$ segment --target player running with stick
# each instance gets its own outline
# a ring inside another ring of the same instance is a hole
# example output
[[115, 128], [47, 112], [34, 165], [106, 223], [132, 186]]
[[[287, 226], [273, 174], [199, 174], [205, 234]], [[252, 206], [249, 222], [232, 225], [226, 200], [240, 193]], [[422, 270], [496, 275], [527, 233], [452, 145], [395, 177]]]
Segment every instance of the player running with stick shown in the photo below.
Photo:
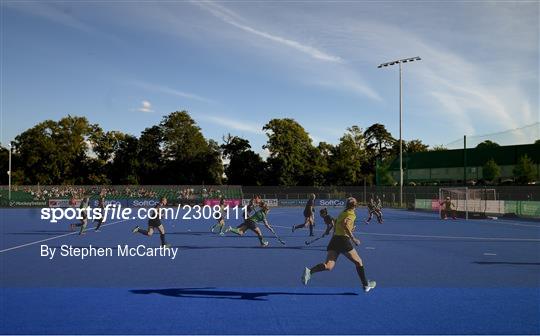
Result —
[[251, 198], [244, 212], [244, 219], [246, 219], [250, 217], [256, 210], [256, 206], [260, 206], [259, 205], [261, 201], [260, 196], [256, 195], [252, 198]]
[[99, 199], [98, 202], [98, 206], [101, 210], [101, 218], [97, 218], [93, 221], [98, 224], [97, 225], [95, 228], [95, 232], [99, 232], [101, 231], [100, 228], [104, 222], [105, 220], [105, 198], [103, 194], [101, 194]]
[[86, 227], [87, 227], [88, 219], [86, 208], [88, 208], [89, 204], [89, 197], [83, 197], [80, 204], [79, 209], [81, 209], [79, 215], [80, 223], [70, 224], [70, 228], [73, 232], [76, 227], [80, 227], [79, 235], [85, 235]]
[[331, 230], [334, 228], [335, 220], [328, 213], [328, 212], [327, 208], [324, 208], [320, 210], [320, 214], [323, 219], [325, 224], [326, 224], [326, 229], [324, 233], [321, 236], [311, 240], [312, 241], [306, 241], [305, 244], [308, 245], [330, 234]]
[[225, 201], [223, 197], [222, 197], [219, 204], [220, 208], [220, 213], [219, 211], [220, 217], [217, 219], [217, 223], [212, 226], [211, 229], [212, 234], [217, 227], [219, 227], [219, 235], [222, 236], [224, 235], [225, 219]]
[[377, 217], [378, 223], [381, 224], [385, 221], [383, 220], [382, 207], [382, 202], [380, 198], [378, 196], [377, 198], [377, 202], [376, 204], [375, 213]]
[[365, 220], [365, 225], [369, 224], [373, 216], [374, 215], [375, 215], [379, 224], [382, 224], [382, 210], [381, 212], [382, 207], [382, 203], [379, 197], [377, 204], [371, 197], [370, 200], [368, 204], [367, 205], [369, 217]]
[[268, 223], [267, 216], [269, 209], [268, 205], [262, 201], [260, 204], [260, 209], [247, 219], [241, 224], [235, 228], [229, 227], [226, 232], [232, 232], [242, 237], [248, 229], [254, 232], [257, 236], [260, 242], [261, 247], [265, 247], [268, 246], [268, 242], [264, 239], [262, 233], [260, 229], [257, 225], [257, 223], [262, 223], [273, 233], [276, 238], [280, 243], [285, 244], [285, 242], [280, 239], [275, 232], [272, 226]]
[[313, 236], [314, 220], [314, 203], [316, 195], [311, 193], [310, 197], [307, 202], [304, 211], [303, 215], [304, 213], [305, 220], [303, 224], [295, 225], [292, 226], [292, 232], [293, 232], [297, 229], [302, 228], [306, 228], [304, 227], [309, 226], [309, 230], [310, 232], [309, 236]]
[[312, 274], [323, 271], [329, 271], [333, 269], [340, 254], [344, 254], [350, 261], [354, 263], [358, 275], [363, 286], [364, 291], [367, 292], [376, 287], [376, 282], [371, 280], [367, 280], [362, 260], [353, 246], [351, 240], [356, 246], [361, 243], [353, 234], [355, 227], [354, 223], [356, 219], [355, 209], [357, 205], [356, 199], [352, 197], [347, 200], [345, 209], [337, 218], [333, 237], [327, 247], [327, 257], [325, 262], [316, 265], [311, 268], [305, 268], [302, 277], [302, 283], [306, 286], [312, 275]]
[[161, 221], [161, 211], [160, 211], [162, 207], [166, 206], [167, 202], [167, 198], [162, 197], [159, 203], [155, 207], [156, 212], [155, 214], [155, 218], [149, 218], [147, 230], [141, 229], [138, 225], [131, 231], [134, 233], [140, 233], [144, 235], [149, 237], [153, 235], [154, 229], [158, 230], [160, 234], [161, 244], [162, 247], [168, 248], [172, 245], [166, 243], [165, 234], [165, 229]]

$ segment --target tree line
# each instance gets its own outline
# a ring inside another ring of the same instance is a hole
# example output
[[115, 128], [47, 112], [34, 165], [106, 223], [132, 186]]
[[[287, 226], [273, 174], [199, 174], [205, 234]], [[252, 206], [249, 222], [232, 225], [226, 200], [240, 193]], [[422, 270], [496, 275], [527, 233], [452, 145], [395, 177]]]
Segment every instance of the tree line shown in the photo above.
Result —
[[[204, 137], [200, 128], [186, 111], [177, 111], [164, 116], [159, 124], [146, 128], [138, 137], [118, 131], [105, 131], [97, 124], [90, 123], [87, 118], [69, 115], [57, 121], [46, 120], [19, 134], [12, 143], [12, 183], [21, 185], [82, 184], [100, 185], [107, 184], [210, 184], [314, 186], [321, 185], [358, 185], [374, 183], [377, 174], [379, 184], [394, 184], [393, 180], [388, 171], [388, 166], [399, 150], [399, 143], [383, 125], [376, 123], [364, 129], [354, 125], [346, 129], [338, 144], [331, 144], [324, 142], [314, 145], [308, 133], [298, 122], [290, 118], [272, 119], [262, 127], [268, 139], [263, 147], [270, 155], [265, 159], [252, 148], [248, 140], [231, 134], [224, 135], [221, 143]], [[403, 141], [403, 151], [409, 153], [446, 149], [440, 146], [430, 149], [419, 140]], [[7, 173], [8, 149], [0, 146], [0, 170]], [[0, 179], [0, 184], [7, 184], [7, 174], [3, 173]]]
[[[263, 127], [268, 139], [263, 147], [269, 154], [265, 161], [252, 147], [248, 140], [229, 134], [224, 136], [221, 143], [204, 137], [200, 128], [186, 111], [177, 111], [163, 117], [159, 124], [146, 128], [138, 137], [118, 131], [105, 131], [97, 124], [90, 123], [87, 118], [69, 115], [57, 121], [46, 120], [19, 134], [12, 143], [12, 183], [29, 185], [74, 184], [217, 184], [262, 185], [357, 185], [374, 182], [376, 162], [380, 162], [381, 166], [397, 153], [398, 143], [386, 129], [384, 125], [374, 124], [364, 130], [357, 126], [351, 126], [345, 131], [338, 144], [334, 145], [324, 142], [314, 145], [306, 130], [296, 121], [288, 118], [271, 120]], [[426, 151], [429, 147], [418, 140], [404, 141], [404, 150], [408, 152]], [[6, 147], [0, 147], [1, 172], [8, 172], [8, 151]], [[7, 174], [2, 173], [0, 183], [7, 184]], [[387, 173], [385, 179], [392, 179]]]

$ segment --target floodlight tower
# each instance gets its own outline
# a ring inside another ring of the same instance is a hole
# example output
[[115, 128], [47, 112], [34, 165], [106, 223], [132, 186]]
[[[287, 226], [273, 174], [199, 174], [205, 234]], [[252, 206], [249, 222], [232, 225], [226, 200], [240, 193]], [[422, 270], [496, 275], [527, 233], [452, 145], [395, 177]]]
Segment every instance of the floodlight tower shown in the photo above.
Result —
[[380, 64], [378, 67], [379, 68], [391, 66], [397, 64], [399, 65], [399, 155], [400, 177], [400, 194], [399, 198], [400, 202], [400, 207], [403, 207], [403, 164], [402, 133], [402, 64], [408, 62], [419, 61], [422, 59], [418, 57], [406, 58]]
[[12, 144], [10, 140], [9, 145], [9, 155], [8, 172], [8, 199], [10, 203], [11, 201], [11, 187], [12, 169]]

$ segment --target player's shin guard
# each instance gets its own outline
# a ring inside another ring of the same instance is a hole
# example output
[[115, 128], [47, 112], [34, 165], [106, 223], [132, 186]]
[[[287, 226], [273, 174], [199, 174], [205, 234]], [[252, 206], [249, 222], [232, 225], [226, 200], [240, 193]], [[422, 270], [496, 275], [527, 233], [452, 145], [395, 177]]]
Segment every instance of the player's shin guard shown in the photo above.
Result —
[[259, 239], [261, 245], [265, 245], [265, 241], [262, 235], [258, 235], [258, 239]]
[[161, 244], [163, 246], [164, 246], [168, 243], [166, 243], [165, 234], [160, 234]]
[[82, 223], [79, 233], [79, 235], [83, 234], [86, 229], [87, 225], [85, 222], [83, 225]]
[[357, 266], [356, 268], [358, 276], [360, 277], [362, 284], [364, 287], [368, 286], [368, 281], [365, 274], [364, 266]]

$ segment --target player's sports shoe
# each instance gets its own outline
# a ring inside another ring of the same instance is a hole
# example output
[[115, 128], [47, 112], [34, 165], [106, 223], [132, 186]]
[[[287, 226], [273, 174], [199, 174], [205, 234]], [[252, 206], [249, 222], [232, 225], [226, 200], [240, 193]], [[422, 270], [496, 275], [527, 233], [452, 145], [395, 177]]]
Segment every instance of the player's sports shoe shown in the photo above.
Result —
[[234, 233], [238, 235], [242, 235], [242, 233], [238, 230], [240, 229], [229, 227], [229, 231]]
[[138, 232], [140, 228], [141, 227], [137, 226], [136, 227], [132, 229], [133, 234], [134, 233], [138, 233]]
[[167, 243], [162, 245], [160, 245], [164, 248], [170, 248], [171, 246], [171, 244]]
[[263, 241], [261, 245], [261, 247], [267, 247], [269, 245], [268, 241]]
[[224, 236], [225, 234], [222, 230], [220, 233], [219, 231], [219, 236]]
[[213, 233], [214, 233], [215, 227], [217, 226], [214, 225], [212, 226], [210, 231]]
[[94, 232], [101, 232], [101, 229], [95, 229]]
[[370, 291], [372, 289], [376, 287], [376, 282], [371, 280], [369, 280], [367, 286], [364, 286], [364, 292], [366, 293]]
[[303, 284], [306, 286], [309, 281], [311, 277], [311, 273], [310, 269], [306, 267], [304, 270], [303, 274], [301, 278]]

